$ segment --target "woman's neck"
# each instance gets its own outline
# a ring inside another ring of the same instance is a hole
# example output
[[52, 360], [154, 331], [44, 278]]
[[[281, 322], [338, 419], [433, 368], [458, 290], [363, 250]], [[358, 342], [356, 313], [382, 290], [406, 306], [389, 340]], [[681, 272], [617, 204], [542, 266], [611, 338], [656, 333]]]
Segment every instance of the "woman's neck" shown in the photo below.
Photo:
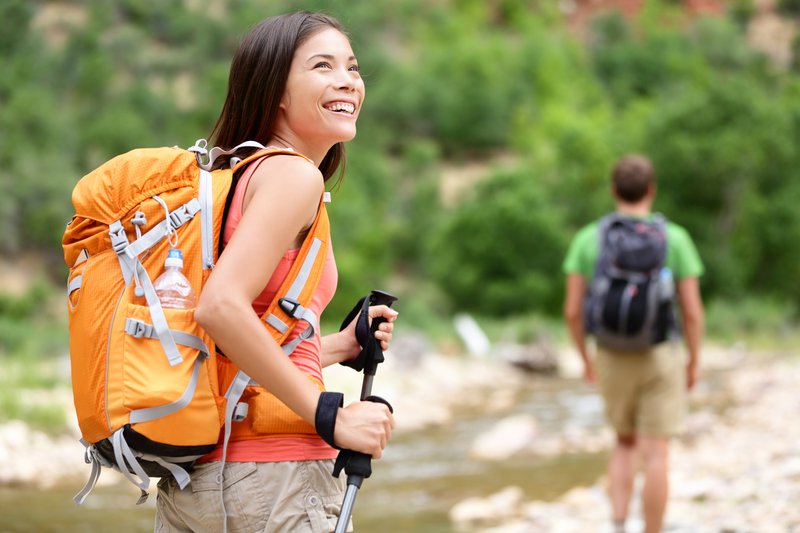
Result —
[[318, 168], [331, 147], [325, 148], [312, 147], [298, 139], [293, 139], [288, 136], [278, 134], [274, 134], [270, 140], [269, 145], [277, 147], [290, 149], [303, 155], [312, 160]]

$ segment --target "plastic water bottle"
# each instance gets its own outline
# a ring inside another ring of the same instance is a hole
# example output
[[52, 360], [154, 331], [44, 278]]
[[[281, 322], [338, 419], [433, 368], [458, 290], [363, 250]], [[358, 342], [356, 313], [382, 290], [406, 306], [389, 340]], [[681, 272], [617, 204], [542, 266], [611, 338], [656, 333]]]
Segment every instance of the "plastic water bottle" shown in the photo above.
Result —
[[662, 301], [668, 301], [673, 299], [675, 291], [674, 281], [671, 269], [667, 267], [663, 267], [661, 270], [659, 279], [660, 287], [660, 295]]
[[181, 250], [177, 249], [171, 249], [168, 253], [165, 263], [165, 271], [155, 280], [154, 285], [155, 291], [163, 308], [174, 309], [190, 309], [195, 307], [196, 303], [196, 296], [190, 283], [182, 272], [183, 266], [183, 259]]

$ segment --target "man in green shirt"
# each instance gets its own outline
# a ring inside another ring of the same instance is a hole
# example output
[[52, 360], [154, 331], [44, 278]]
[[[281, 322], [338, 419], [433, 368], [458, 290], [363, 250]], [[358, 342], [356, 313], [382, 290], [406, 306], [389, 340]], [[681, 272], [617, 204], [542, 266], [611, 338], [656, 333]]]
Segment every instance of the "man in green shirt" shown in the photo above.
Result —
[[[692, 388], [697, 379], [700, 346], [703, 334], [704, 311], [698, 282], [704, 268], [692, 239], [684, 228], [670, 222], [666, 224], [667, 253], [664, 265], [672, 271], [682, 322], [682, 332], [688, 358], [676, 348], [676, 343], [663, 342], [643, 351], [623, 352], [597, 344], [594, 357], [590, 355], [585, 327], [584, 302], [593, 277], [600, 252], [599, 224], [595, 222], [581, 229], [573, 239], [563, 264], [563, 270], [567, 277], [564, 315], [572, 339], [584, 363], [584, 376], [587, 382], [596, 383], [604, 400], [606, 415], [617, 434], [617, 441], [608, 464], [609, 486], [613, 518], [617, 532], [623, 532], [640, 458], [645, 478], [642, 499], [646, 533], [661, 532], [668, 496], [668, 462], [669, 438], [679, 432], [685, 411], [686, 391]], [[648, 220], [656, 193], [655, 175], [650, 160], [640, 155], [628, 155], [619, 161], [612, 171], [612, 193], [618, 215]]]

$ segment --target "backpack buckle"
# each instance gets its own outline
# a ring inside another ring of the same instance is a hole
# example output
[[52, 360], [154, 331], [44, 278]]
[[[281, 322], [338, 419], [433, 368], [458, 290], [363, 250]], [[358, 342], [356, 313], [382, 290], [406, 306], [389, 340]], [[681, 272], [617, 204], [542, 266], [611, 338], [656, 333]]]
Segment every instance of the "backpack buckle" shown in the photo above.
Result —
[[180, 227], [189, 220], [193, 218], [196, 213], [200, 210], [200, 205], [198, 199], [192, 199], [192, 200], [181, 206], [174, 211], [169, 213], [169, 222], [173, 229], [176, 229]]
[[298, 301], [288, 297], [284, 297], [279, 299], [279, 305], [284, 312], [293, 317], [296, 317], [297, 310], [302, 307]]
[[125, 332], [135, 338], [151, 338], [153, 333], [154, 327], [151, 325], [139, 320], [131, 318], [127, 318], [125, 324]]
[[249, 409], [249, 405], [245, 402], [240, 402], [235, 406], [232, 418], [232, 422], [239, 422], [243, 421], [247, 417]]
[[116, 225], [112, 225], [109, 232], [112, 248], [118, 255], [123, 253], [125, 249], [129, 244], [128, 238], [123, 226], [117, 222]]

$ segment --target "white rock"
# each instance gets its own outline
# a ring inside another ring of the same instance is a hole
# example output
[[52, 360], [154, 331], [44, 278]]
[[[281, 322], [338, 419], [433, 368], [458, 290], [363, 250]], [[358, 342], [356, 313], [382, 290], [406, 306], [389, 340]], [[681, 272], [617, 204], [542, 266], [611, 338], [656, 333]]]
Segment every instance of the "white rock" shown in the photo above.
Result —
[[519, 414], [504, 419], [499, 422], [487, 432], [478, 436], [470, 448], [470, 457], [486, 460], [500, 460], [509, 458], [523, 450], [530, 448], [537, 434], [537, 426], [535, 418], [528, 414]]

